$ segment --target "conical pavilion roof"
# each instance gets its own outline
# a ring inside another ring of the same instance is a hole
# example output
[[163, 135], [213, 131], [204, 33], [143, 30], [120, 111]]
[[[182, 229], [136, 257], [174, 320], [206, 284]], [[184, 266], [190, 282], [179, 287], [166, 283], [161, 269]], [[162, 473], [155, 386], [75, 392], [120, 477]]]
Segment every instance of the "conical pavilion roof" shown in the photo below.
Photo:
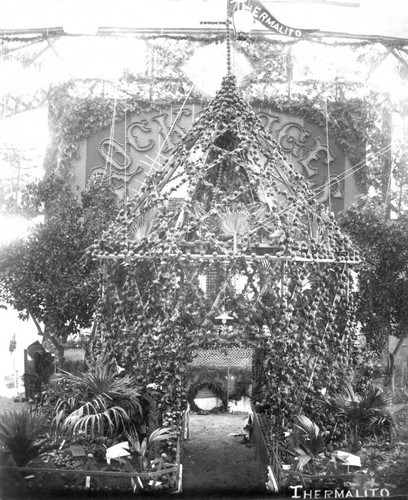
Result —
[[223, 80], [220, 90], [194, 123], [191, 129], [172, 152], [167, 162], [153, 174], [146, 177], [140, 192], [123, 209], [116, 222], [94, 246], [94, 256], [101, 258], [149, 259], [153, 258], [224, 259], [234, 255], [250, 259], [284, 259], [296, 261], [338, 261], [357, 262], [357, 256], [349, 239], [340, 231], [333, 214], [316, 201], [303, 176], [290, 164], [278, 145], [267, 133], [252, 108], [238, 89], [233, 75], [227, 75]]

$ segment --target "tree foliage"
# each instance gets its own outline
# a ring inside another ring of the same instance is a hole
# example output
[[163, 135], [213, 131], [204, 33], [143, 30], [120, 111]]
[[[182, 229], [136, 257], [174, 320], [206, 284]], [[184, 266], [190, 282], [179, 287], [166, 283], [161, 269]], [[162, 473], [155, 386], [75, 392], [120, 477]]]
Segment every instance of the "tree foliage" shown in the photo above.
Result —
[[109, 183], [102, 181], [91, 185], [82, 193], [74, 193], [67, 183], [55, 175], [50, 175], [39, 183], [30, 185], [26, 193], [26, 204], [34, 213], [46, 207], [46, 214], [44, 222], [38, 223], [28, 237], [14, 242], [3, 248], [0, 253], [1, 300], [16, 309], [24, 319], [31, 317], [36, 324], [39, 334], [52, 341], [57, 349], [61, 349], [69, 334], [91, 325], [97, 299], [98, 279], [98, 266], [84, 257], [86, 249], [116, 213], [117, 199]]
[[408, 297], [408, 220], [405, 216], [397, 220], [386, 220], [384, 207], [377, 200], [364, 197], [343, 214], [340, 221], [343, 229], [347, 231], [358, 246], [364, 258], [364, 263], [359, 271], [358, 316], [370, 346], [377, 351], [381, 351], [387, 341], [390, 334], [400, 338], [408, 336], [408, 310], [406, 306]]

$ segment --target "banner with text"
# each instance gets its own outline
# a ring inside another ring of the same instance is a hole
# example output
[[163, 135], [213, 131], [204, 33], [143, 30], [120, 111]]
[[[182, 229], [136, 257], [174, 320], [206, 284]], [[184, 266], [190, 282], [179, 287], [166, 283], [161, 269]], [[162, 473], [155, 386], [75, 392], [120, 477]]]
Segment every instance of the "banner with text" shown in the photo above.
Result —
[[297, 38], [301, 38], [308, 34], [318, 31], [317, 29], [302, 29], [291, 27], [279, 22], [263, 5], [259, 0], [230, 0], [229, 5], [229, 9], [231, 16], [233, 15], [236, 10], [245, 9], [251, 12], [255, 20], [259, 21], [265, 27], [281, 35]]

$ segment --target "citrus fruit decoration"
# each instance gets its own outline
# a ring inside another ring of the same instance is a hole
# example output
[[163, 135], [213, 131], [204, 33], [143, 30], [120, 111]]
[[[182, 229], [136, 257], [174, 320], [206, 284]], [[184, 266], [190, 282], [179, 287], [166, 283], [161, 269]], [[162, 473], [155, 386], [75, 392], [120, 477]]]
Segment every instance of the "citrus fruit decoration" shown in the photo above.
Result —
[[[137, 374], [145, 384], [156, 383], [159, 405], [165, 424], [178, 424], [186, 404], [187, 366], [196, 349], [247, 346], [254, 348], [254, 397], [265, 402], [272, 411], [273, 425], [284, 429], [294, 415], [303, 412], [313, 413], [313, 396], [323, 389], [335, 387], [353, 366], [355, 324], [353, 274], [359, 258], [349, 239], [340, 231], [334, 216], [316, 201], [303, 176], [294, 169], [241, 94], [233, 75], [226, 75], [217, 94], [195, 121], [191, 129], [173, 150], [168, 160], [145, 178], [139, 193], [126, 203], [117, 220], [88, 251], [101, 265], [101, 290], [98, 311], [98, 331], [92, 347], [94, 354], [104, 349], [122, 367]], [[225, 312], [232, 318], [232, 324], [219, 325], [215, 319]]]

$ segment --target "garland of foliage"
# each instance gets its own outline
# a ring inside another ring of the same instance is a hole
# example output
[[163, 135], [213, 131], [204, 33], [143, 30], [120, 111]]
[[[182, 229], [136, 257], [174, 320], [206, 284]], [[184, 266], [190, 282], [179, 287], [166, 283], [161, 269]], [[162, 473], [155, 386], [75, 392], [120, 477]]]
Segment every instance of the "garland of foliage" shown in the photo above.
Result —
[[345, 101], [329, 101], [328, 106], [328, 118], [315, 102], [303, 97], [301, 102], [273, 100], [254, 101], [255, 105], [269, 107], [274, 111], [302, 117], [309, 122], [325, 129], [326, 125], [326, 118], [330, 134], [341, 149], [347, 156], [354, 168], [354, 177], [359, 190], [364, 193], [368, 190], [367, 168], [361, 168], [361, 162], [365, 159], [368, 136], [368, 130], [373, 127], [377, 117], [377, 110], [369, 105], [365, 100], [356, 98]]
[[[123, 120], [126, 113], [141, 112], [154, 109], [157, 105], [181, 104], [192, 86], [180, 69], [196, 48], [223, 41], [223, 35], [201, 40], [192, 39], [178, 40], [163, 38], [149, 42], [155, 52], [158, 66], [165, 68], [166, 75], [147, 78], [125, 74], [115, 85], [107, 81], [71, 81], [55, 87], [48, 94], [50, 117], [55, 132], [45, 160], [45, 171], [58, 172], [64, 179], [72, 176], [72, 166], [78, 158], [80, 143], [92, 134], [112, 125], [113, 115], [117, 122]], [[290, 43], [274, 42], [270, 40], [249, 38], [236, 45], [237, 50], [245, 55], [256, 68], [261, 67], [266, 79], [260, 89], [259, 71], [254, 71], [243, 83], [243, 88], [254, 104], [305, 118], [309, 122], [325, 128], [327, 117], [330, 132], [339, 146], [348, 157], [352, 165], [358, 165], [365, 157], [367, 143], [371, 140], [381, 143], [381, 137], [369, 137], [369, 130], [377, 130], [376, 123], [380, 109], [375, 103], [377, 97], [373, 94], [365, 98], [345, 98], [343, 88], [352, 88], [354, 84], [334, 83], [335, 94], [327, 102], [328, 117], [325, 116], [325, 107], [316, 96], [310, 98], [307, 86], [302, 86], [302, 92], [288, 98], [286, 88], [279, 90], [281, 83], [288, 84], [287, 64], [290, 57]], [[361, 192], [366, 192], [368, 179], [366, 169], [355, 169], [356, 182]], [[194, 88], [188, 102], [208, 102]], [[102, 85], [102, 91], [98, 94], [94, 88]], [[343, 90], [337, 95], [339, 85]], [[274, 97], [269, 96], [273, 88]], [[105, 91], [111, 89], [110, 94]]]
[[[145, 112], [154, 109], [159, 109], [159, 105], [181, 104], [183, 99], [174, 92], [173, 97], [155, 102], [139, 96], [121, 100], [87, 97], [79, 98], [71, 94], [76, 84], [69, 82], [53, 90], [49, 96], [49, 104], [50, 116], [54, 131], [51, 143], [47, 151], [44, 164], [46, 172], [53, 172], [68, 180], [73, 176], [73, 166], [79, 158], [79, 150], [81, 142], [94, 133], [112, 126], [112, 116], [117, 123], [123, 120], [126, 113]], [[366, 154], [367, 130], [375, 123], [377, 110], [362, 99], [352, 99], [345, 101], [330, 101], [328, 111], [328, 125], [331, 134], [344, 153], [348, 156], [351, 164], [359, 167]], [[303, 117], [308, 121], [324, 129], [326, 125], [326, 117], [323, 111], [317, 106], [315, 101], [303, 97], [299, 102], [276, 99], [253, 99], [253, 105], [270, 108], [275, 111]], [[366, 168], [355, 168], [355, 178], [358, 188], [363, 192], [368, 191]], [[188, 104], [204, 100], [198, 95], [193, 94], [188, 100]]]

